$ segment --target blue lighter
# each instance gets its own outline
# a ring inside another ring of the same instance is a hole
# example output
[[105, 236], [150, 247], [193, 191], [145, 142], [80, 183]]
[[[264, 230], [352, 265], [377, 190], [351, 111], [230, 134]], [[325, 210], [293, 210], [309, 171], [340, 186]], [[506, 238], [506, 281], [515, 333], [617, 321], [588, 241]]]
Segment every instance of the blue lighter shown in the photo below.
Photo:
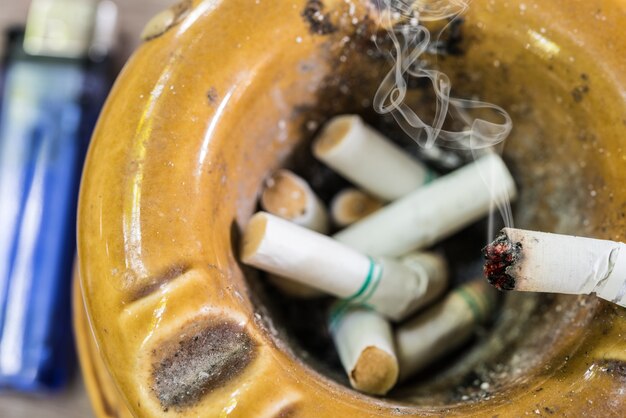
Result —
[[89, 138], [100, 108], [108, 91], [110, 77], [106, 56], [111, 42], [116, 15], [115, 5], [108, 1], [99, 3], [83, 0], [33, 0], [25, 31], [12, 31], [9, 37], [1, 85], [0, 120], [0, 386], [29, 391], [59, 388], [67, 381], [75, 363], [71, 327], [70, 286], [75, 245], [75, 212], [80, 174]]

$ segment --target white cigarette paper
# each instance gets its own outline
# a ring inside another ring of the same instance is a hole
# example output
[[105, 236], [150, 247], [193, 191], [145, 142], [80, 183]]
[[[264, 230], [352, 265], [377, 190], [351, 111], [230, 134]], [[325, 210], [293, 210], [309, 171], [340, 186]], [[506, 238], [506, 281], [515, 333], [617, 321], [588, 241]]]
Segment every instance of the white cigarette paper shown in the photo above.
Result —
[[435, 281], [442, 279], [446, 274], [428, 278], [429, 269], [427, 265], [420, 268], [408, 267], [398, 261], [388, 258], [373, 259], [327, 236], [306, 229], [267, 213], [261, 212], [252, 217], [244, 232], [241, 258], [244, 263], [318, 289], [335, 296], [346, 299], [353, 304], [366, 304], [392, 320], [400, 320], [415, 311], [433, 298], [433, 294], [440, 289], [441, 285]]
[[[328, 233], [329, 218], [326, 208], [320, 199], [305, 180], [289, 170], [282, 169], [277, 171], [266, 180], [260, 201], [263, 209], [272, 214], [288, 220], [306, 228], [323, 233]], [[302, 284], [271, 275], [268, 275], [268, 280], [283, 293], [292, 297], [305, 298], [314, 298], [324, 295], [321, 291]]]
[[365, 253], [375, 256], [399, 256], [410, 251], [427, 247], [444, 238], [486, 215], [494, 201], [499, 202], [515, 198], [516, 188], [512, 177], [501, 158], [495, 154], [488, 154], [474, 162], [419, 188], [407, 196], [392, 203], [334, 235], [335, 239]]
[[442, 356], [463, 344], [473, 333], [476, 325], [489, 316], [494, 306], [494, 290], [483, 280], [477, 280], [456, 289], [452, 292], [442, 301], [398, 328], [396, 332], [396, 347], [398, 359], [400, 366], [400, 380], [403, 380], [427, 366]]
[[510, 258], [504, 273], [514, 280], [513, 290], [584, 295], [594, 293], [599, 297], [617, 304], [626, 308], [626, 244], [620, 242], [508, 228], [504, 228], [502, 232], [515, 254]]
[[392, 201], [407, 194], [427, 182], [431, 174], [424, 165], [410, 156], [384, 136], [365, 124], [358, 115], [344, 115], [333, 118], [325, 127], [320, 135], [315, 141], [313, 147], [313, 152], [316, 157], [340, 174], [374, 196], [387, 201]]
[[348, 226], [374, 212], [384, 206], [382, 201], [366, 193], [354, 188], [348, 188], [338, 193], [333, 199], [330, 207], [331, 217], [334, 224], [341, 228]]
[[261, 205], [265, 211], [272, 214], [288, 220], [296, 224], [315, 231], [323, 233], [328, 233], [329, 219], [325, 206], [306, 181], [291, 171], [282, 169], [277, 171], [266, 181], [266, 185], [261, 195]]
[[342, 364], [353, 388], [368, 394], [385, 395], [395, 384], [398, 377], [398, 361], [396, 357], [392, 332], [389, 322], [376, 312], [362, 308], [351, 308], [341, 314], [331, 325], [331, 333]]

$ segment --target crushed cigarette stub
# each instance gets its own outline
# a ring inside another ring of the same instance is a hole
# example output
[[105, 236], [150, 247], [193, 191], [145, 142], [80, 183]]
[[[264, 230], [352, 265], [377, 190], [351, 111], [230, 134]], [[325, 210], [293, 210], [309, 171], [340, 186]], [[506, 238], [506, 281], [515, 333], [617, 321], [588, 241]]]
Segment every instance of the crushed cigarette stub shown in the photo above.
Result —
[[474, 332], [475, 326], [489, 317], [495, 306], [495, 298], [494, 291], [482, 280], [475, 280], [453, 290], [443, 301], [435, 305], [399, 327], [396, 332], [396, 341], [397, 353], [400, 366], [400, 380], [406, 379], [443, 355], [458, 347], [468, 340]]
[[482, 250], [486, 260], [484, 271], [489, 283], [501, 290], [511, 290], [585, 295], [594, 293], [599, 297], [617, 304], [626, 307], [626, 244], [612, 241], [508, 228], [504, 228], [494, 242]]
[[327, 123], [319, 137], [315, 141], [313, 147], [314, 155], [347, 179], [377, 198], [387, 201], [391, 201], [404, 196], [426, 183], [433, 177], [433, 173], [424, 165], [410, 156], [384, 136], [365, 124], [358, 115], [342, 115], [334, 118]]
[[[329, 219], [326, 207], [304, 179], [289, 170], [282, 169], [277, 171], [266, 180], [264, 189], [261, 194], [260, 202], [263, 209], [272, 214], [295, 223], [303, 227], [322, 233], [328, 233]], [[267, 279], [283, 293], [290, 296], [309, 299], [322, 296], [324, 293], [315, 288], [269, 274]]]
[[314, 192], [306, 181], [291, 171], [282, 169], [275, 172], [266, 182], [265, 187], [261, 195], [261, 205], [265, 211], [295, 223], [306, 228], [322, 233], [328, 233], [329, 218], [325, 207], [321, 200]]
[[392, 320], [402, 319], [432, 300], [434, 292], [441, 288], [441, 284], [434, 282], [444, 277], [437, 272], [436, 277], [428, 277], [431, 267], [423, 266], [419, 269], [412, 265], [408, 266], [393, 259], [384, 257], [373, 259], [329, 237], [304, 228], [267, 213], [260, 212], [252, 217], [244, 232], [241, 258], [244, 263], [318, 289], [335, 296], [345, 299], [352, 304], [369, 306]]
[[379, 314], [369, 309], [361, 307], [352, 307], [341, 311], [331, 317], [330, 331], [341, 361], [353, 388], [368, 394], [385, 395], [395, 384], [398, 377], [398, 361], [395, 353], [393, 336], [391, 327], [388, 321]]
[[331, 216], [334, 224], [341, 228], [348, 226], [381, 208], [384, 204], [382, 201], [366, 193], [354, 188], [349, 188], [341, 191], [332, 200], [330, 207]]

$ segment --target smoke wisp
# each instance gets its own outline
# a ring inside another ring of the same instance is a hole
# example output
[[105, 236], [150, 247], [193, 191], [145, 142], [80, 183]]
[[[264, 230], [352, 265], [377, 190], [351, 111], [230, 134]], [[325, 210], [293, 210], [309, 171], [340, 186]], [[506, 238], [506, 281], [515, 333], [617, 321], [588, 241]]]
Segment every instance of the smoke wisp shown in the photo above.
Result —
[[[378, 41], [376, 47], [388, 55], [393, 64], [390, 70], [383, 79], [373, 99], [373, 107], [379, 114], [392, 116], [405, 133], [424, 149], [436, 147], [470, 151], [475, 158], [487, 152], [496, 152], [496, 146], [503, 143], [511, 131], [513, 123], [508, 113], [502, 107], [483, 101], [451, 97], [451, 80], [443, 72], [427, 67], [421, 55], [428, 53], [436, 53], [440, 44], [439, 39], [450, 23], [433, 39], [430, 32], [422, 23], [446, 20], [452, 22], [468, 9], [470, 0], [376, 0], [381, 17], [381, 24], [386, 30], [391, 47], [385, 47]], [[425, 121], [406, 101], [409, 78], [426, 79], [432, 87], [435, 98], [433, 120]], [[492, 202], [499, 210], [505, 225], [512, 228], [513, 218], [508, 198]], [[456, 131], [443, 129], [448, 119], [461, 122], [462, 129]], [[480, 173], [491, 191], [496, 180], [488, 173]], [[493, 235], [493, 210], [489, 222], [489, 238]], [[477, 112], [490, 114], [489, 119], [473, 116]]]

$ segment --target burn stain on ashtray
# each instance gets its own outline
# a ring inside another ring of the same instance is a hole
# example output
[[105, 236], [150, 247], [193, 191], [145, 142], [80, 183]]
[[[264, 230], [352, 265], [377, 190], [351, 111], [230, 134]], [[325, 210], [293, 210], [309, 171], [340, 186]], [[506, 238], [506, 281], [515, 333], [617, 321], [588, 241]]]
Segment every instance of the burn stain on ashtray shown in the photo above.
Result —
[[241, 373], [254, 359], [257, 351], [255, 342], [242, 326], [230, 320], [218, 319], [209, 320], [184, 326], [175, 338], [171, 338], [153, 350], [152, 388], [165, 412], [173, 407], [178, 410], [195, 405], [206, 395], [212, 391], [226, 384]]

